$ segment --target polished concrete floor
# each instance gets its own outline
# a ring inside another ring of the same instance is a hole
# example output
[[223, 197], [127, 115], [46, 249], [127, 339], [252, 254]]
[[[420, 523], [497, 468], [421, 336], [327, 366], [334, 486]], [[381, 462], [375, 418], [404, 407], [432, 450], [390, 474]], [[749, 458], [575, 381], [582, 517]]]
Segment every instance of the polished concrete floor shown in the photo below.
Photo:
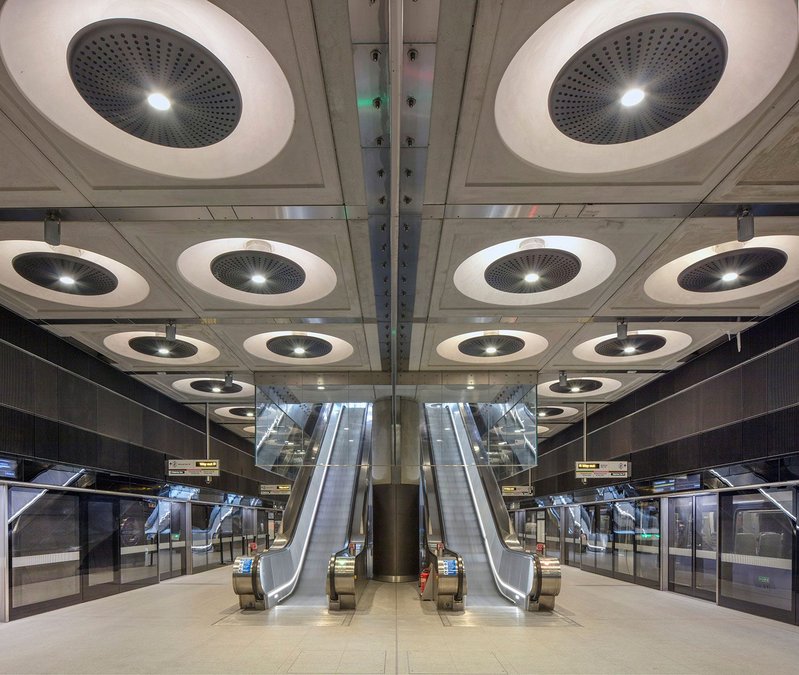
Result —
[[229, 567], [5, 624], [0, 624], [0, 673], [652, 673], [796, 673], [799, 662], [799, 629], [674, 594], [655, 591], [566, 568], [555, 614], [522, 613], [512, 607], [494, 607], [440, 616], [429, 603], [419, 601], [413, 584], [370, 584], [359, 611], [334, 614], [321, 607], [282, 607], [266, 612], [239, 612], [231, 587]]

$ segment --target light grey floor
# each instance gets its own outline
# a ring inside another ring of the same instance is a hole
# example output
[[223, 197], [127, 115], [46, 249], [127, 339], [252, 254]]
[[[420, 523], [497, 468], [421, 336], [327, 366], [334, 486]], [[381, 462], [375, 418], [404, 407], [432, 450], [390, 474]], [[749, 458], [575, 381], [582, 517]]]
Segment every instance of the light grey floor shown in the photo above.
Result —
[[369, 584], [361, 611], [335, 614], [318, 608], [279, 607], [272, 611], [239, 613], [231, 588], [229, 567], [208, 572], [6, 624], [0, 624], [0, 673], [641, 673], [796, 673], [799, 660], [799, 628], [717, 607], [711, 603], [640, 587], [567, 568], [556, 614], [525, 614], [513, 607], [480, 608], [459, 614], [438, 615], [430, 603], [418, 601], [414, 584]]

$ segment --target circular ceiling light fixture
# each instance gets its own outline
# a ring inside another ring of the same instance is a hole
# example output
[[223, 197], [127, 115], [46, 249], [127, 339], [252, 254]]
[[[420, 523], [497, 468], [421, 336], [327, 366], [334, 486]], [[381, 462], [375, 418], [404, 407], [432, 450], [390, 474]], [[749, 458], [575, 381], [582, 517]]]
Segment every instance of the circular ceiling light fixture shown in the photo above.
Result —
[[688, 291], [709, 293], [745, 287], [765, 280], [777, 274], [785, 267], [788, 258], [784, 251], [772, 248], [748, 247], [717, 254], [701, 260], [689, 266], [680, 273], [677, 280], [680, 287]]
[[225, 406], [214, 409], [215, 414], [221, 417], [240, 420], [252, 420], [256, 415], [256, 410], [254, 407], [234, 406]]
[[496, 335], [488, 334], [463, 340], [458, 346], [458, 350], [463, 354], [476, 357], [494, 358], [517, 353], [525, 347], [525, 341], [519, 337], [508, 335]]
[[195, 396], [230, 398], [252, 398], [256, 394], [253, 385], [240, 381], [234, 380], [226, 384], [225, 379], [217, 378], [185, 378], [173, 382], [171, 386], [176, 390], [182, 393]]
[[578, 275], [581, 268], [580, 259], [571, 252], [543, 247], [534, 249], [524, 249], [508, 254], [490, 264], [484, 272], [485, 281], [493, 288], [504, 292], [515, 293], [537, 293], [557, 288], [571, 281]]
[[538, 407], [537, 412], [539, 418], [545, 418], [548, 420], [555, 420], [570, 417], [576, 415], [579, 411], [575, 408], [564, 406], [559, 407], [545, 406], [543, 407]]
[[470, 256], [456, 268], [453, 280], [459, 291], [472, 299], [491, 304], [507, 306], [528, 306], [560, 301], [582, 294], [600, 285], [611, 276], [616, 264], [616, 257], [608, 247], [596, 241], [578, 237], [553, 235], [516, 239], [491, 246]]
[[246, 339], [243, 344], [246, 351], [259, 358], [277, 363], [295, 365], [307, 364], [315, 366], [338, 362], [348, 358], [354, 353], [354, 348], [350, 343], [342, 339], [331, 335], [308, 332], [292, 331], [275, 331], [266, 333], [261, 333]]
[[287, 258], [268, 251], [250, 250], [245, 249], [223, 253], [212, 260], [210, 264], [211, 272], [216, 279], [230, 288], [249, 293], [270, 294], [278, 294], [287, 293], [299, 289], [305, 281], [306, 275], [301, 266]]
[[[551, 88], [549, 104], [551, 117], [560, 131], [574, 140], [592, 144], [614, 144], [630, 142], [658, 133], [685, 118], [706, 100], [721, 79], [726, 61], [726, 43], [718, 28], [697, 15], [666, 13], [647, 16], [621, 25], [603, 34], [577, 52], [563, 68]], [[638, 86], [629, 86], [630, 81], [644, 83], [648, 93]]]
[[86, 27], [73, 38], [68, 48], [70, 72], [74, 85], [87, 104], [106, 120], [121, 130], [145, 141], [173, 148], [197, 148], [215, 144], [230, 135], [238, 123], [242, 110], [240, 92], [226, 67], [208, 50], [181, 33], [152, 22], [119, 19], [101, 21]]
[[321, 357], [331, 353], [334, 348], [330, 340], [307, 334], [304, 335], [286, 335], [270, 338], [266, 343], [266, 348], [273, 353], [280, 356], [298, 359], [313, 359]]
[[574, 348], [573, 353], [575, 357], [583, 361], [594, 363], [629, 363], [667, 357], [687, 349], [692, 343], [692, 339], [690, 335], [679, 331], [654, 329], [628, 331], [627, 338], [621, 339], [615, 334], [604, 335], [584, 342]]
[[[80, 0], [8, 0], [0, 12], [0, 48], [3, 60], [17, 87], [48, 120], [87, 146], [111, 158], [149, 172], [189, 179], [214, 179], [241, 175], [255, 170], [271, 161], [285, 146], [293, 129], [295, 113], [291, 88], [278, 63], [256, 36], [228, 13], [206, 0], [172, 0], [167, 4], [137, 0]], [[47, 35], [47, 40], [32, 39], [34, 35]]]
[[40, 241], [16, 240], [0, 241], [0, 284], [18, 292], [44, 300], [57, 303], [83, 307], [98, 308], [122, 307], [139, 303], [149, 295], [149, 285], [141, 275], [119, 262], [100, 254], [66, 245], [52, 246]]
[[[436, 348], [438, 355], [448, 360], [457, 362], [484, 365], [511, 362], [530, 358], [544, 351], [548, 346], [548, 342], [544, 337], [530, 332], [509, 330], [493, 330], [472, 332], [453, 336], [441, 342]], [[473, 389], [475, 385], [468, 385], [466, 389]]]
[[176, 366], [194, 365], [211, 362], [220, 356], [219, 349], [208, 343], [182, 334], [171, 341], [164, 332], [150, 331], [129, 331], [108, 335], [103, 341], [104, 346], [116, 354], [131, 359], [164, 365], [172, 361]]
[[656, 270], [644, 283], [644, 291], [652, 299], [666, 304], [685, 305], [701, 305], [740, 301], [781, 289], [799, 280], [799, 235], [769, 235], [754, 238], [744, 242], [733, 241], [701, 249], [679, 257]]
[[330, 294], [336, 286], [337, 276], [332, 267], [319, 256], [299, 247], [277, 241], [240, 238], [226, 238], [206, 241], [193, 245], [180, 254], [177, 265], [182, 276], [194, 286], [212, 295], [233, 301], [267, 307], [283, 307], [301, 305], [316, 301]]
[[715, 0], [573, 0], [543, 24], [516, 53], [502, 77], [495, 100], [494, 115], [499, 134], [509, 149], [524, 161], [547, 170], [573, 174], [602, 174], [632, 170], [659, 164], [697, 148], [739, 123], [765, 100], [788, 69], [797, 45], [797, 6], [790, 0], [775, 0], [765, 5], [744, 0], [719, 3]]
[[539, 397], [570, 398], [582, 398], [602, 395], [616, 390], [623, 386], [621, 382], [613, 378], [599, 377], [591, 377], [569, 378], [565, 386], [557, 380], [547, 381], [536, 386]]
[[536, 433], [539, 434], [544, 434], [550, 431], [550, 427], [545, 426], [541, 425], [537, 425], [536, 428]]

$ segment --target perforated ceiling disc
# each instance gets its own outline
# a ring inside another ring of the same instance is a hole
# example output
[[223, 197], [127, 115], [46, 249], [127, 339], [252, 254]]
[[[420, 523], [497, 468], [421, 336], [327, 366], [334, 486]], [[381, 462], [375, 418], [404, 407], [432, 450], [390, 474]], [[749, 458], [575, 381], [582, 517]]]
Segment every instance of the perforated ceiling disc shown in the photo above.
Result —
[[[552, 383], [549, 388], [552, 392], [563, 394], [591, 392], [600, 389], [603, 385], [603, 383], [597, 380], [591, 379], [568, 379], [565, 387], [558, 382]], [[572, 391], [573, 389], [577, 389], [577, 391]]]
[[581, 267], [580, 259], [572, 253], [556, 249], [539, 248], [518, 251], [505, 256], [488, 265], [484, 274], [486, 283], [497, 290], [514, 293], [532, 293], [550, 290], [566, 284], [574, 279], [580, 271]]
[[331, 343], [323, 339], [310, 336], [292, 335], [286, 335], [269, 339], [266, 344], [268, 350], [281, 356], [303, 359], [304, 358], [316, 358], [324, 356], [328, 354], [332, 351], [333, 347]]
[[212, 53], [190, 38], [159, 24], [128, 19], [112, 19], [91, 24], [74, 36], [68, 50], [69, 69], [74, 84], [83, 99], [100, 115], [119, 129], [151, 143], [176, 148], [195, 148], [213, 145], [224, 139], [236, 128], [242, 113], [242, 100], [234, 79], [225, 67]]
[[485, 335], [464, 340], [457, 346], [460, 352], [469, 356], [484, 357], [489, 358], [493, 357], [506, 356], [521, 351], [525, 345], [525, 341], [517, 337], [506, 335]]
[[784, 268], [787, 262], [787, 255], [779, 249], [750, 247], [731, 251], [705, 258], [683, 270], [678, 276], [677, 281], [680, 287], [688, 291], [704, 293], [720, 292], [752, 285], [774, 276]]
[[538, 407], [537, 410], [537, 415], [540, 417], [551, 417], [560, 415], [565, 412], [563, 408], [555, 407]]
[[229, 414], [238, 417], [247, 418], [251, 418], [255, 416], [255, 408], [239, 407], [233, 407], [228, 410]]
[[104, 267], [80, 258], [63, 254], [44, 252], [30, 252], [15, 256], [12, 261], [13, 268], [21, 277], [34, 284], [55, 291], [77, 295], [93, 296], [104, 295], [112, 292], [118, 287], [118, 278]]
[[186, 341], [178, 339], [174, 340], [169, 340], [164, 337], [154, 336], [141, 336], [130, 339], [128, 343], [131, 349], [144, 355], [168, 359], [172, 359], [189, 358], [197, 354], [198, 348], [194, 345]]
[[[710, 96], [724, 73], [727, 54], [726, 41], [720, 30], [707, 20], [693, 14], [668, 13], [650, 15], [626, 23], [603, 34], [581, 49], [561, 70], [554, 82], [549, 97], [549, 110], [554, 124], [562, 133], [579, 142], [604, 145], [629, 142], [655, 134], [686, 118]], [[630, 94], [630, 102], [637, 100], [635, 89], [643, 94], [641, 101], [625, 106], [625, 94]]]
[[289, 259], [271, 252], [255, 250], [239, 250], [221, 254], [213, 259], [210, 265], [213, 276], [222, 283], [237, 290], [258, 294], [279, 294], [294, 291], [302, 286], [306, 278], [305, 272], [301, 266]]
[[206, 393], [225, 394], [233, 394], [241, 392], [244, 388], [240, 385], [235, 383], [226, 386], [224, 380], [206, 379], [208, 380], [197, 380], [190, 383], [190, 387], [195, 390]]
[[662, 348], [667, 342], [666, 338], [660, 335], [638, 334], [636, 335], [630, 335], [622, 341], [615, 337], [603, 341], [597, 344], [594, 349], [597, 354], [608, 357], [630, 357], [650, 353]]

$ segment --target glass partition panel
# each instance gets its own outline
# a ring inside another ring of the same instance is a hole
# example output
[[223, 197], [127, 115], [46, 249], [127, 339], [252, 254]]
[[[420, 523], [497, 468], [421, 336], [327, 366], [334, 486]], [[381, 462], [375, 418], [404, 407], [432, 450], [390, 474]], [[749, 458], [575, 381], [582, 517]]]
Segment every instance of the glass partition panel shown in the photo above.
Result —
[[596, 522], [596, 506], [591, 505], [579, 507], [581, 512], [581, 538], [583, 542], [581, 560], [582, 568], [592, 571], [596, 569], [596, 554], [601, 545], [601, 541], [598, 534]]
[[692, 594], [693, 584], [693, 497], [673, 497], [668, 499], [669, 509], [669, 555], [668, 584], [669, 590], [683, 593]]
[[565, 535], [566, 540], [565, 557], [564, 563], [579, 567], [581, 563], [582, 554], [586, 547], [586, 536], [582, 526], [584, 509], [579, 506], [566, 506], [564, 510], [566, 532]]
[[15, 618], [78, 601], [81, 593], [80, 501], [77, 494], [16, 487], [10, 487], [9, 492], [9, 534], [10, 542], [9, 559], [11, 617]]
[[158, 551], [157, 547], [158, 525], [158, 515], [157, 502], [150, 500], [128, 499], [119, 499], [120, 519], [119, 520], [121, 584], [131, 586], [145, 585], [157, 582], [158, 568]]
[[636, 519], [635, 536], [635, 573], [637, 582], [658, 587], [660, 579], [660, 499], [651, 499], [649, 500], [639, 500], [635, 502]]
[[203, 504], [191, 504], [191, 519], [192, 535], [191, 544], [192, 566], [193, 572], [195, 573], [205, 570], [208, 566], [208, 556], [210, 545], [210, 534], [209, 530], [210, 522], [210, 511], [211, 507]]
[[596, 570], [612, 575], [613, 567], [613, 507], [609, 504], [600, 504], [596, 506], [597, 518], [597, 528], [595, 544], [596, 560]]
[[560, 560], [561, 556], [560, 540], [561, 530], [561, 525], [560, 520], [561, 510], [560, 506], [546, 509], [546, 524], [545, 528], [546, 534], [546, 555]]
[[632, 502], [613, 502], [613, 566], [614, 576], [630, 582], [634, 575], [634, 554], [635, 530], [636, 523], [634, 506]]
[[716, 600], [717, 561], [718, 525], [718, 496], [714, 494], [695, 496], [695, 530], [694, 535], [695, 547], [694, 551], [695, 557], [695, 595], [710, 600]]

